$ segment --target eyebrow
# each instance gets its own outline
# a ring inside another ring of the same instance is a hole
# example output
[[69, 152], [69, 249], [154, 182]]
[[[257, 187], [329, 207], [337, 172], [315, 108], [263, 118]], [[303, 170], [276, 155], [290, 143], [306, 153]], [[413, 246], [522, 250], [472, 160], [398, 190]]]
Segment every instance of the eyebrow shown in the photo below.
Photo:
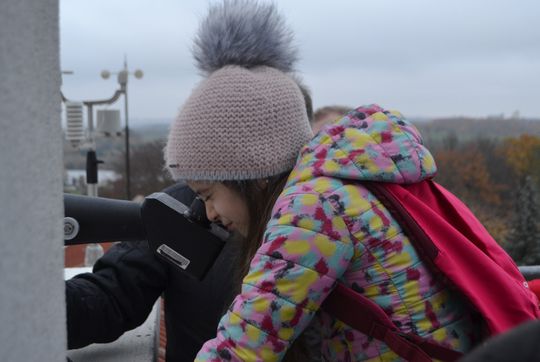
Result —
[[194, 190], [197, 195], [202, 196], [202, 194], [207, 193], [209, 190], [210, 192], [211, 187], [209, 186], [202, 186], [201, 189], [197, 190]]

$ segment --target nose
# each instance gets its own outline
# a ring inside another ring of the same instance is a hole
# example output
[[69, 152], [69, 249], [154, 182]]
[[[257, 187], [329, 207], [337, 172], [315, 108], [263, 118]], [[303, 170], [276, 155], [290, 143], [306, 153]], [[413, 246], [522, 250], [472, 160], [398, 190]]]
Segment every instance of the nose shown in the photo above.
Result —
[[218, 220], [218, 214], [213, 207], [212, 207], [210, 202], [205, 202], [205, 206], [206, 214], [207, 218], [212, 222], [217, 222]]

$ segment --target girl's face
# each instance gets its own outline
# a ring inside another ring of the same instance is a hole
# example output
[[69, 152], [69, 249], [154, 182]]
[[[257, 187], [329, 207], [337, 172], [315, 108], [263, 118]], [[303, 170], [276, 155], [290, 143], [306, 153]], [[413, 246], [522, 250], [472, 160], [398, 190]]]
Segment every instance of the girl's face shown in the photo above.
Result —
[[213, 222], [219, 222], [230, 231], [236, 231], [246, 238], [248, 230], [249, 218], [247, 204], [238, 193], [232, 190], [221, 183], [217, 182], [191, 181], [187, 184], [198, 196], [205, 203], [207, 218]]

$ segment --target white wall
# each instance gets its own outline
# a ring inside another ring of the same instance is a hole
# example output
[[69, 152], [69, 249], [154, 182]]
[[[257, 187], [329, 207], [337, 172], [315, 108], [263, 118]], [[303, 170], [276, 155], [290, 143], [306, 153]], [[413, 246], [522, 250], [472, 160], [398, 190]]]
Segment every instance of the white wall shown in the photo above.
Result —
[[62, 149], [60, 119], [59, 21], [58, 17], [59, 7], [58, 0], [2, 0], [0, 7], [0, 361], [65, 361], [66, 340], [63, 271], [62, 202]]

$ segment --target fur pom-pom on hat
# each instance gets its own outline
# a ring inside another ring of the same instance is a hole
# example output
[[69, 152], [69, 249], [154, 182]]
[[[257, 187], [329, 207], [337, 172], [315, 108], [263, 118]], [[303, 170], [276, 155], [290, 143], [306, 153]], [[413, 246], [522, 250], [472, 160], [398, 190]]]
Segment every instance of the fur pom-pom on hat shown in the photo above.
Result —
[[165, 152], [166, 162], [174, 180], [212, 180], [216, 181], [253, 179], [269, 177], [292, 169], [301, 147], [313, 136], [307, 116], [305, 99], [292, 72], [297, 56], [292, 34], [272, 3], [262, 4], [256, 1], [238, 0], [226, 0], [222, 3], [211, 7], [207, 16], [202, 22], [195, 40], [194, 54], [198, 67], [207, 76], [193, 91], [181, 109], [177, 118], [171, 127]]
[[285, 72], [293, 71], [293, 65], [298, 60], [297, 49], [293, 43], [293, 34], [291, 29], [287, 27], [284, 20], [279, 14], [275, 6], [271, 3], [263, 4], [256, 1], [238, 0], [226, 0], [221, 4], [215, 5], [210, 8], [208, 15], [201, 24], [194, 42], [193, 54], [198, 68], [205, 73], [210, 73], [227, 65], [237, 65], [249, 68], [263, 65], [275, 68]]

